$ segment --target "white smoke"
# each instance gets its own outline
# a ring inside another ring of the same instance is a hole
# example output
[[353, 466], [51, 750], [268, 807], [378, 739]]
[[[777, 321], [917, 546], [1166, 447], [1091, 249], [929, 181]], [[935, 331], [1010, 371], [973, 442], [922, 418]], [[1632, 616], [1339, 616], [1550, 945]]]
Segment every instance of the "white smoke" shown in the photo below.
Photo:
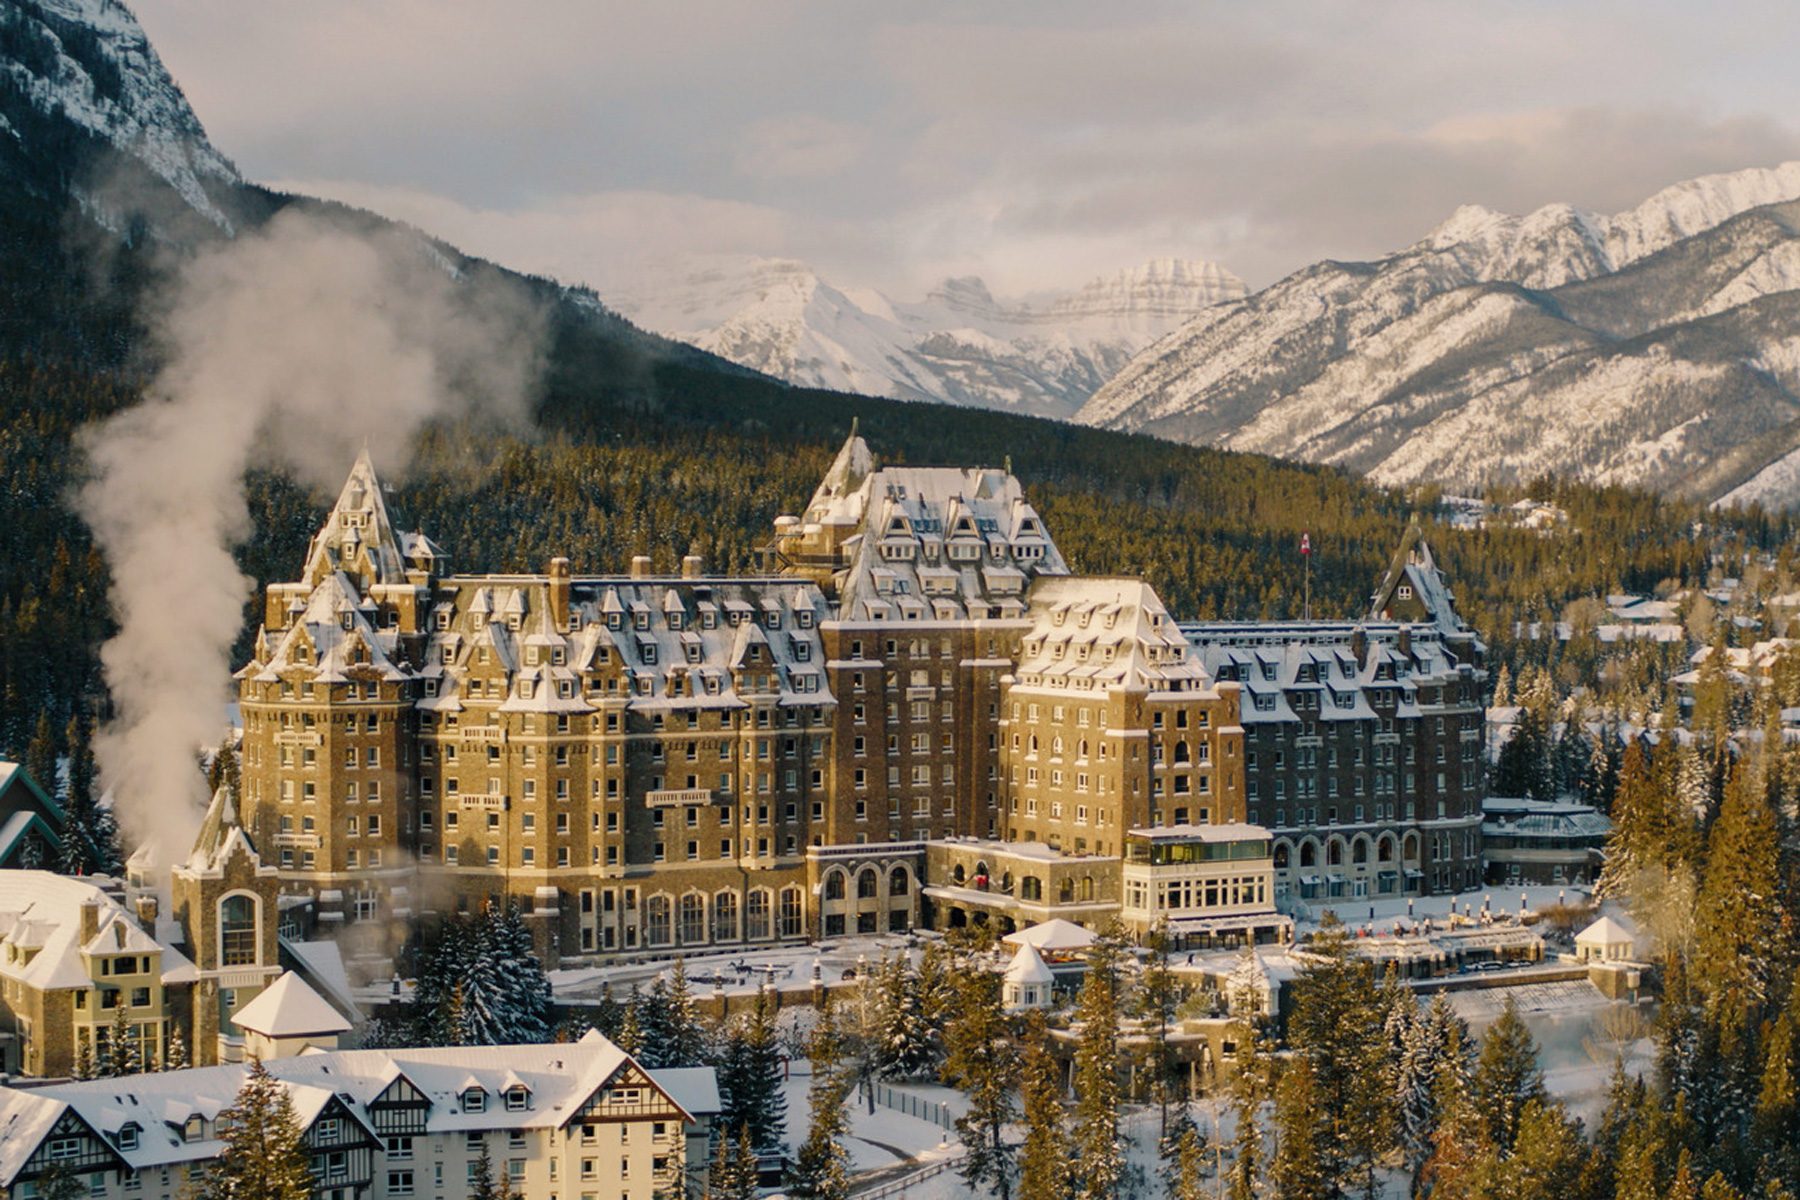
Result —
[[253, 582], [236, 567], [231, 550], [252, 533], [243, 482], [251, 465], [285, 469], [319, 490], [339, 484], [362, 443], [389, 474], [402, 471], [414, 435], [427, 419], [478, 411], [511, 421], [523, 420], [543, 345], [541, 314], [517, 287], [496, 274], [477, 280], [461, 276], [417, 235], [389, 229], [362, 234], [289, 209], [260, 230], [204, 251], [183, 266], [152, 315], [162, 366], [141, 404], [89, 430], [84, 443], [92, 472], [77, 501], [108, 561], [119, 631], [101, 650], [116, 713], [94, 742], [102, 783], [112, 790], [126, 831], [167, 859], [184, 855], [196, 831], [206, 792], [196, 765], [199, 748], [216, 744], [224, 728], [224, 706], [232, 694], [230, 649], [240, 630]]

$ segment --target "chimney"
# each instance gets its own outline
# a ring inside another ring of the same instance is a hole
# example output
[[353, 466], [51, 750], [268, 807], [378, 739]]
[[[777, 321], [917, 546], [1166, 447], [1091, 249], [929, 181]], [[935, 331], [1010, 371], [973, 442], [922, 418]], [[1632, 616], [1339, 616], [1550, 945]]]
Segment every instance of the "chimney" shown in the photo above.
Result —
[[690, 579], [700, 578], [704, 573], [704, 557], [698, 553], [692, 552], [683, 557], [681, 566], [683, 578]]
[[145, 932], [152, 937], [156, 937], [156, 922], [158, 914], [158, 901], [156, 895], [144, 893], [135, 897], [135, 906], [139, 923]]
[[631, 560], [630, 573], [631, 578], [636, 579], [648, 578], [651, 574], [651, 559], [649, 555], [633, 555]]
[[1353, 632], [1351, 643], [1352, 651], [1359, 668], [1366, 666], [1368, 651], [1368, 641], [1366, 630], [1359, 624]]
[[99, 900], [90, 898], [83, 901], [79, 907], [79, 943], [84, 946], [97, 935], [100, 912]]
[[1411, 654], [1411, 628], [1409, 624], [1401, 623], [1398, 633], [1399, 641], [1399, 649], [1402, 654]]
[[559, 556], [550, 559], [547, 572], [550, 615], [555, 629], [560, 631], [568, 629], [570, 589], [570, 563], [568, 558]]

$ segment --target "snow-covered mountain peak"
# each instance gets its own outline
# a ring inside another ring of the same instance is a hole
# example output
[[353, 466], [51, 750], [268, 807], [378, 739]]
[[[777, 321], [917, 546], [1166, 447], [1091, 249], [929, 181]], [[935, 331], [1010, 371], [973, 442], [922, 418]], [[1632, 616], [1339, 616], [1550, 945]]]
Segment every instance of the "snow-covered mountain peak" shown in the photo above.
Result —
[[802, 384], [1067, 417], [1135, 352], [1216, 302], [1244, 295], [1243, 281], [1215, 263], [1173, 259], [1155, 260], [1091, 280], [1078, 289], [1051, 291], [1026, 298], [996, 297], [984, 280], [974, 275], [947, 278], [917, 302], [896, 301], [870, 288], [838, 287], [795, 260], [743, 258], [713, 261], [670, 273], [653, 288], [616, 297], [620, 308], [636, 321], [758, 370]]
[[161, 61], [135, 17], [119, 0], [13, 0], [16, 8], [7, 20], [11, 51], [0, 63], [5, 81], [41, 113], [65, 119], [129, 156], [176, 190], [190, 206], [223, 228], [229, 224], [206, 188], [240, 181], [234, 166], [209, 143], [201, 123]]

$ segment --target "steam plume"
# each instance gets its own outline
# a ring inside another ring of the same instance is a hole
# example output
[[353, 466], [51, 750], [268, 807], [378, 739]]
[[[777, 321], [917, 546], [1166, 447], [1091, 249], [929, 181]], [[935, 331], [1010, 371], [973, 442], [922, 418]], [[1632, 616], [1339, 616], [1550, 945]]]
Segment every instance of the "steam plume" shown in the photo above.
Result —
[[541, 320], [520, 289], [496, 275], [482, 281], [460, 276], [419, 237], [390, 229], [363, 235], [289, 209], [262, 229], [200, 253], [180, 271], [152, 315], [163, 365], [142, 403], [89, 430], [85, 442], [92, 472], [77, 501], [110, 565], [119, 631], [101, 650], [116, 715], [94, 743], [102, 782], [113, 790], [127, 832], [154, 845], [165, 860], [187, 852], [206, 796], [195, 755], [220, 737], [230, 684], [229, 656], [253, 582], [237, 569], [231, 550], [251, 533], [243, 480], [251, 464], [287, 469], [318, 489], [337, 484], [363, 441], [388, 470], [400, 469], [421, 422], [478, 409], [505, 418], [523, 418], [541, 346]]

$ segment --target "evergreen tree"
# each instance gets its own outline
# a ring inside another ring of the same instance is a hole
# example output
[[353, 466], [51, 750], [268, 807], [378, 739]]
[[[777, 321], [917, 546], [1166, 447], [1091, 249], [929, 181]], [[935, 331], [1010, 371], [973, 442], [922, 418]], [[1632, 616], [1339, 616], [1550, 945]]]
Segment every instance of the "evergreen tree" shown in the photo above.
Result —
[[201, 1192], [202, 1200], [310, 1200], [313, 1186], [309, 1161], [301, 1142], [302, 1131], [289, 1091], [270, 1075], [260, 1061], [252, 1060], [250, 1072], [232, 1105], [219, 1114], [221, 1150], [207, 1169]]
[[1154, 1099], [1159, 1106], [1160, 1136], [1166, 1154], [1179, 1132], [1170, 1127], [1170, 1102], [1179, 1085], [1178, 1064], [1169, 1036], [1181, 998], [1181, 990], [1170, 961], [1171, 940], [1166, 918], [1158, 921], [1145, 936], [1144, 943], [1149, 952], [1135, 999], [1135, 1015], [1145, 1022], [1151, 1033], [1146, 1065]]
[[54, 1162], [35, 1181], [34, 1200], [89, 1200], [92, 1194], [87, 1183], [66, 1165], [60, 1162]]
[[645, 1048], [645, 1041], [639, 1021], [640, 998], [635, 984], [626, 1003], [623, 1007], [617, 1034], [614, 1039], [615, 1043], [626, 1053], [642, 1063], [641, 1055]]
[[828, 999], [818, 1009], [817, 1022], [807, 1044], [814, 1078], [808, 1092], [811, 1118], [808, 1135], [798, 1150], [789, 1185], [789, 1195], [797, 1200], [846, 1200], [850, 1193], [849, 1159], [843, 1140], [849, 1129], [847, 1109], [851, 1083], [844, 1069], [842, 1040], [835, 1011]]
[[1469, 1065], [1460, 1053], [1452, 1053], [1451, 1047], [1468, 1045], [1467, 1027], [1440, 991], [1407, 1029], [1394, 1073], [1398, 1134], [1404, 1164], [1412, 1176], [1415, 1189], [1423, 1167], [1433, 1150], [1438, 1120], [1439, 1076], [1445, 1070], [1467, 1073]]
[[760, 989], [749, 1014], [731, 1027], [719, 1071], [723, 1125], [728, 1129], [744, 1129], [756, 1151], [773, 1152], [784, 1146], [786, 1137], [786, 1097], [783, 1088], [783, 1069], [774, 1006], [768, 989]]
[[1235, 1128], [1232, 1145], [1232, 1158], [1224, 1180], [1227, 1200], [1255, 1200], [1262, 1195], [1262, 1163], [1263, 1153], [1260, 1118], [1262, 1106], [1267, 1096], [1269, 1080], [1268, 1061], [1259, 1042], [1259, 1034], [1254, 1027], [1245, 1026], [1240, 1042], [1238, 1070], [1230, 1082], [1230, 1096]]
[[71, 718], [65, 731], [68, 761], [67, 784], [64, 806], [66, 821], [60, 861], [55, 866], [62, 874], [75, 875], [99, 873], [118, 874], [122, 868], [116, 823], [111, 812], [97, 803], [94, 793], [95, 766], [87, 721], [77, 714]]
[[1312, 960], [1293, 986], [1293, 1010], [1288, 1023], [1288, 1040], [1293, 1052], [1312, 1061], [1310, 1086], [1316, 1093], [1330, 1133], [1320, 1150], [1333, 1196], [1352, 1189], [1371, 1190], [1376, 1162], [1393, 1146], [1395, 1110], [1384, 1025], [1388, 1007], [1374, 979], [1371, 963], [1352, 952], [1343, 925], [1329, 915], [1306, 948]]
[[1207, 1200], [1204, 1182], [1204, 1165], [1205, 1143], [1198, 1130], [1190, 1123], [1177, 1138], [1175, 1146], [1175, 1167], [1170, 1177], [1167, 1189], [1168, 1200]]
[[[1471, 1200], [1476, 1194], [1476, 1173], [1485, 1151], [1483, 1121], [1471, 1098], [1469, 1083], [1463, 1071], [1448, 1069], [1439, 1072], [1436, 1079], [1436, 1120], [1431, 1139], [1432, 1151], [1421, 1172], [1422, 1192], [1436, 1200]], [[1460, 1027], [1449, 1026], [1447, 1058], [1450, 1062], [1462, 1061], [1465, 1057]]]
[[1569, 1120], [1560, 1105], [1531, 1099], [1520, 1112], [1516, 1141], [1510, 1153], [1502, 1155], [1497, 1147], [1490, 1145], [1475, 1173], [1478, 1194], [1511, 1200], [1567, 1200], [1579, 1187], [1585, 1152], [1578, 1122]]
[[758, 1188], [756, 1153], [750, 1143], [748, 1131], [740, 1128], [736, 1138], [730, 1135], [728, 1130], [719, 1135], [710, 1168], [705, 1200], [755, 1200]]
[[705, 1065], [707, 1058], [707, 1036], [687, 979], [684, 958], [678, 957], [673, 968], [668, 995], [668, 1044], [662, 1056], [664, 1066], [689, 1067]]
[[1024, 1033], [1020, 1091], [1024, 1134], [1018, 1157], [1018, 1193], [1021, 1200], [1067, 1200], [1072, 1190], [1071, 1149], [1060, 1088], [1060, 1070], [1049, 1048], [1047, 1026], [1042, 1012], [1034, 1009], [1027, 1015]]
[[168, 1039], [161, 1069], [168, 1071], [189, 1069], [191, 1063], [187, 1043], [179, 1027], [172, 1026]]
[[494, 1041], [471, 1044], [537, 1044], [550, 1040], [553, 993], [517, 905], [509, 903], [503, 907], [490, 907], [478, 952], [491, 963], [499, 984]]
[[642, 1064], [653, 1069], [674, 1065], [668, 1058], [674, 1039], [674, 1022], [667, 983], [659, 976], [646, 991], [634, 994], [633, 1010], [641, 1038], [641, 1047], [636, 1056]]
[[1762, 1070], [1752, 1132], [1757, 1153], [1775, 1178], [1800, 1182], [1800, 1101], [1797, 1097], [1797, 1081], [1800, 1077], [1800, 1049], [1796, 1046], [1793, 996], [1790, 992], [1790, 1007], [1782, 1012], [1772, 1025], [1764, 1044]]
[[1330, 1165], [1334, 1153], [1332, 1129], [1317, 1082], [1318, 1071], [1313, 1056], [1297, 1055], [1283, 1067], [1275, 1093], [1274, 1122], [1279, 1135], [1269, 1176], [1281, 1200], [1328, 1200], [1343, 1194]]
[[918, 976], [911, 971], [904, 955], [894, 957], [883, 972], [884, 992], [889, 999], [883, 1010], [884, 1024], [881, 1031], [878, 1054], [880, 1074], [885, 1078], [904, 1079], [922, 1078], [930, 1073], [935, 1054], [931, 1027], [926, 1019], [923, 993]]
[[104, 1046], [98, 1073], [104, 1076], [115, 1077], [137, 1074], [145, 1070], [139, 1043], [135, 1036], [126, 1002], [126, 996], [121, 992]]
[[26, 749], [24, 764], [26, 771], [48, 795], [57, 796], [61, 791], [57, 766], [57, 749], [50, 710], [46, 708], [39, 711], [34, 730]]
[[1747, 760], [1733, 772], [1719, 817], [1708, 840], [1707, 861], [1695, 915], [1695, 946], [1691, 981], [1720, 1036], [1723, 1054], [1729, 1059], [1737, 1055], [1768, 993], [1772, 963], [1771, 953], [1781, 937], [1783, 915], [1778, 894], [1780, 875], [1780, 849], [1777, 822], [1767, 803], [1760, 761]]
[[1518, 1013], [1510, 995], [1498, 1020], [1486, 1031], [1470, 1083], [1470, 1096], [1475, 1107], [1485, 1122], [1485, 1140], [1503, 1157], [1512, 1153], [1526, 1105], [1534, 1101], [1542, 1104], [1546, 1099], [1542, 1075], [1537, 1062], [1537, 1045]]
[[468, 1200], [508, 1200], [508, 1187], [505, 1181], [497, 1177], [489, 1149], [484, 1139], [480, 1155], [474, 1164], [468, 1180], [469, 1186]]
[[991, 1193], [1005, 1200], [1009, 1197], [1013, 1154], [1001, 1135], [1014, 1113], [1013, 1092], [1016, 1055], [1008, 1038], [1007, 1022], [1001, 1007], [1000, 977], [980, 966], [959, 973], [957, 1014], [945, 1031], [946, 1058], [944, 1067], [947, 1080], [968, 1094], [968, 1110], [954, 1122], [966, 1151], [958, 1166], [959, 1172], [971, 1191]]
[[1121, 1092], [1118, 1057], [1119, 969], [1122, 954], [1116, 929], [1108, 929], [1095, 942], [1087, 954], [1087, 971], [1077, 1004], [1076, 1019], [1080, 1027], [1074, 1065], [1076, 1098], [1074, 1140], [1076, 1155], [1076, 1194], [1079, 1200], [1108, 1200], [1117, 1195], [1125, 1170], [1118, 1126]]

